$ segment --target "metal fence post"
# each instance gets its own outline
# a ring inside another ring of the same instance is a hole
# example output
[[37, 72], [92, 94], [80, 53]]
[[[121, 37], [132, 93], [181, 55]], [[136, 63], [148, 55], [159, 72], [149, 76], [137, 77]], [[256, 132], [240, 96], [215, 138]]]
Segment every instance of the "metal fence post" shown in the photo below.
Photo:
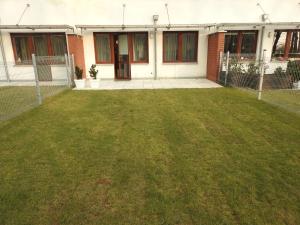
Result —
[[261, 100], [262, 95], [263, 83], [264, 76], [265, 62], [265, 54], [266, 50], [263, 51], [262, 59], [260, 65], [260, 74], [259, 85], [258, 96], [258, 100]]
[[69, 58], [67, 54], [65, 54], [65, 63], [67, 75], [68, 86], [71, 88], [71, 82], [69, 68], [68, 70], [69, 64], [68, 66], [69, 62], [68, 64], [68, 58]]
[[227, 84], [227, 81], [229, 69], [229, 57], [230, 53], [231, 52], [227, 51], [226, 58], [226, 71], [225, 75], [224, 86], [228, 85]]
[[37, 100], [39, 105], [42, 104], [42, 99], [39, 83], [39, 81], [37, 67], [35, 54], [32, 54], [32, 60], [34, 72], [35, 78], [36, 90]]
[[2, 32], [0, 28], [0, 43], [1, 53], [3, 61], [5, 72], [7, 81], [10, 82], [10, 77], [8, 68], [6, 56], [4, 48], [2, 36]]
[[218, 80], [217, 80], [220, 84], [221, 78], [221, 76], [223, 64], [223, 53], [221, 50], [219, 53], [219, 60], [218, 75]]
[[72, 59], [72, 71], [73, 69], [72, 78], [72, 82], [74, 82], [75, 76], [75, 65], [74, 54], [71, 55]]

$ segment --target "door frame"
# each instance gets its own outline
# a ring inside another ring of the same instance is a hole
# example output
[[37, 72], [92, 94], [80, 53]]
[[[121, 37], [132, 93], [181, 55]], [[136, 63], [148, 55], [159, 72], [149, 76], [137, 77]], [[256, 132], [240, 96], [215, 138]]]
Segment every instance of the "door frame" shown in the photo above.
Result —
[[[114, 70], [114, 79], [119, 81], [126, 80], [131, 80], [131, 66], [132, 58], [131, 60], [132, 40], [132, 35], [128, 32], [112, 32], [113, 46], [112, 45], [113, 49], [112, 51], [113, 53], [114, 62], [113, 60]], [[116, 65], [118, 61], [118, 53], [117, 55], [115, 54], [116, 50], [116, 46], [115, 42], [119, 35], [123, 35], [125, 34], [127, 35], [128, 49], [128, 63], [129, 69], [128, 74], [128, 78], [118, 78], [117, 74]]]

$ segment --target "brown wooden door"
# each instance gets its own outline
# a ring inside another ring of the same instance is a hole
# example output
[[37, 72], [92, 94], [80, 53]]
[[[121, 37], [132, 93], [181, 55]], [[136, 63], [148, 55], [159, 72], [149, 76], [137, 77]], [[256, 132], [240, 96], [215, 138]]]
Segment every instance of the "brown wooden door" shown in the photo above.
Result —
[[114, 41], [115, 69], [115, 78], [118, 79], [123, 80], [127, 80], [131, 78], [130, 73], [129, 44], [129, 39], [128, 34], [116, 34], [114, 37]]

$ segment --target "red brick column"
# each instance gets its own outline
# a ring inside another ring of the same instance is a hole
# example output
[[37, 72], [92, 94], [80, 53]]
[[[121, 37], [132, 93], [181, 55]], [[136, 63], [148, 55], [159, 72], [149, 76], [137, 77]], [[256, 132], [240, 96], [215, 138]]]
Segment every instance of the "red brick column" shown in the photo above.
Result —
[[289, 57], [289, 53], [291, 45], [292, 33], [292, 31], [288, 31], [287, 33], [285, 46], [284, 53], [284, 58], [286, 61]]
[[69, 54], [74, 54], [75, 67], [76, 66], [77, 66], [82, 69], [83, 69], [83, 78], [87, 77], [86, 76], [85, 67], [84, 50], [82, 36], [77, 35], [73, 34], [69, 34], [67, 35], [68, 39]]
[[225, 37], [224, 32], [218, 32], [216, 33], [210, 34], [208, 37], [208, 43], [207, 62], [207, 79], [214, 81], [217, 81], [218, 77], [220, 60], [220, 52], [224, 52], [224, 43]]

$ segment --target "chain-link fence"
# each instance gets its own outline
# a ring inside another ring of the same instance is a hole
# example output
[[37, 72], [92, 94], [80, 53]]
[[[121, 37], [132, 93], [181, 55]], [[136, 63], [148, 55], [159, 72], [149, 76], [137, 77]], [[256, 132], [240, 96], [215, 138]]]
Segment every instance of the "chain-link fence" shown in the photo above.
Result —
[[8, 62], [4, 63], [0, 61], [0, 120], [6, 120], [15, 116], [42, 103], [45, 98], [58, 94], [58, 93], [71, 87], [73, 82], [74, 70], [73, 56], [38, 56], [32, 55], [32, 60], [24, 61], [20, 64], [17, 62]]
[[219, 83], [225, 86], [238, 88], [245, 90], [263, 100], [286, 109], [300, 114], [300, 61], [296, 60], [284, 61], [280, 61], [268, 58], [263, 53], [262, 60], [257, 60], [254, 54], [221, 54], [220, 59], [220, 64]]

